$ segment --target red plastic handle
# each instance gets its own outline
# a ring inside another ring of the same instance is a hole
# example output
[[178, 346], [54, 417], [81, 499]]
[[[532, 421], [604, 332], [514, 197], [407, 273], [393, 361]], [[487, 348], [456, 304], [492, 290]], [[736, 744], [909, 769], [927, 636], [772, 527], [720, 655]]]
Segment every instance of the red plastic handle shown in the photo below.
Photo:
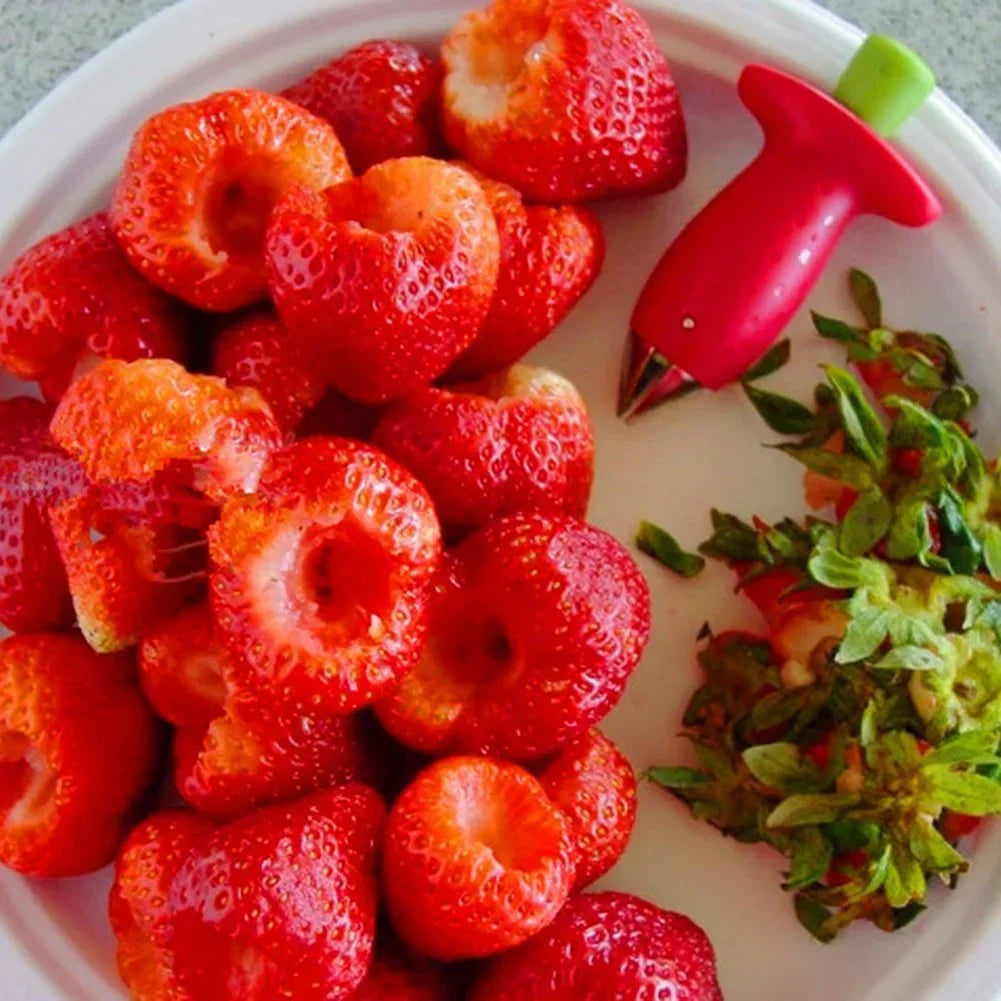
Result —
[[875, 213], [907, 226], [924, 226], [941, 216], [941, 203], [913, 168], [874, 131], [831, 97], [793, 77], [763, 65], [747, 66], [739, 82], [740, 96], [765, 129], [764, 151], [687, 226], [657, 265], [637, 303], [632, 322], [633, 332], [708, 389], [716, 389], [739, 378], [768, 348], [802, 304], [821, 273], [847, 225], [860, 213]]

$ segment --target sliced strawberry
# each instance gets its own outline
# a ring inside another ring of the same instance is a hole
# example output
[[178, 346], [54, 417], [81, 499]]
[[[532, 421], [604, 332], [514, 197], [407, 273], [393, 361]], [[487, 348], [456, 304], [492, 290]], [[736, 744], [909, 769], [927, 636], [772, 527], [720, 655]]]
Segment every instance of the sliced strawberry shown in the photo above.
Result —
[[270, 292], [284, 321], [333, 387], [351, 398], [372, 404], [397, 399], [439, 377], [475, 338], [489, 310], [496, 286], [499, 252], [497, 229], [483, 190], [467, 170], [420, 156], [380, 163], [358, 179], [316, 193], [301, 188], [290, 191], [277, 205], [267, 234]]
[[93, 481], [146, 481], [175, 463], [193, 464], [205, 491], [214, 497], [253, 489], [270, 452], [281, 445], [282, 435], [268, 409], [255, 389], [229, 389], [221, 379], [191, 374], [172, 361], [146, 360], [129, 363], [107, 360], [74, 384], [58, 406], [51, 427], [55, 440], [81, 462]]
[[302, 420], [304, 413], [317, 404], [323, 394], [324, 386], [303, 357], [298, 344], [293, 340], [276, 314], [268, 311], [245, 316], [224, 327], [213, 345], [213, 373], [224, 379], [230, 388], [251, 387], [257, 390], [270, 409], [279, 427], [287, 435], [296, 430]]
[[351, 176], [343, 150], [331, 126], [284, 98], [251, 90], [230, 90], [163, 110], [144, 122], [134, 137], [110, 207], [112, 227], [130, 262], [155, 284], [201, 310], [228, 311], [265, 299], [267, 290], [262, 251], [264, 235], [273, 206], [287, 188], [297, 184], [317, 191]]
[[0, 862], [21, 873], [40, 876], [74, 875], [94, 871], [110, 862], [126, 832], [136, 806], [153, 777], [158, 742], [154, 721], [134, 682], [134, 667], [129, 657], [96, 655], [80, 638], [42, 633], [10, 637], [0, 643]]
[[0, 280], [0, 364], [22, 379], [41, 379], [47, 398], [57, 400], [79, 370], [88, 366], [93, 358], [111, 357], [132, 360], [143, 357], [168, 357], [181, 361], [185, 360], [188, 322], [184, 309], [132, 270], [113, 237], [105, 214], [98, 214], [48, 237], [26, 251]]
[[373, 39], [344, 53], [283, 92], [283, 96], [330, 123], [343, 145], [353, 170], [360, 174], [375, 164], [394, 158], [435, 154], [440, 144], [438, 119], [440, 99], [441, 70], [439, 64], [409, 43]]
[[487, 523], [491, 518], [517, 512], [539, 512], [585, 516], [593, 477], [594, 438], [586, 407], [572, 383], [547, 370], [517, 364], [480, 381], [448, 389], [426, 388], [390, 407], [376, 428], [372, 440], [409, 469], [429, 490], [447, 536], [455, 539]]
[[55, 444], [48, 430], [51, 409], [38, 400], [22, 397], [0, 401], [0, 624], [15, 631], [28, 632], [69, 627], [73, 615], [66, 575], [51, 526], [50, 509], [84, 491], [87, 482], [81, 467]]
[[117, 940], [117, 964], [120, 977], [137, 1001], [188, 1001], [187, 997], [179, 994], [170, 953], [165, 947], [169, 917], [167, 906], [171, 884], [184, 861], [211, 832], [213, 825], [208, 819], [188, 811], [164, 811], [151, 816], [135, 828], [123, 844], [115, 864], [115, 881], [111, 891], [109, 906], [110, 921]]
[[632, 766], [615, 744], [598, 730], [592, 729], [563, 749], [537, 773], [545, 791], [567, 819], [575, 855], [576, 872], [573, 890], [582, 889], [608, 872], [625, 851], [635, 824], [637, 808], [637, 781]]
[[570, 517], [515, 515], [492, 521], [445, 557], [432, 605], [429, 641], [419, 663], [375, 709], [381, 722], [401, 743], [429, 753], [490, 753], [527, 761], [558, 749], [603, 718], [617, 702], [646, 645], [650, 626], [649, 592], [645, 580], [628, 552], [612, 537]]
[[554, 330], [595, 281], [604, 263], [605, 243], [599, 219], [583, 206], [525, 205], [516, 189], [491, 179], [469, 167], [477, 177], [491, 206], [500, 238], [500, 265], [496, 290], [489, 313], [477, 337], [449, 370], [450, 380], [473, 379], [513, 364]]
[[682, 914], [664, 911], [649, 902], [625, 893], [606, 892], [575, 895], [549, 928], [518, 949], [492, 961], [470, 994], [470, 1001], [524, 1001], [547, 998], [563, 1001], [660, 1001], [722, 1001], [712, 945], [703, 930]]
[[216, 634], [214, 622], [206, 605], [191, 605], [147, 634], [141, 647], [140, 672], [143, 690], [156, 711], [178, 727], [174, 741], [175, 783], [182, 796], [200, 811], [219, 817], [237, 816], [261, 804], [290, 799], [324, 788], [376, 777], [368, 728], [360, 716], [331, 716], [315, 712], [286, 712], [252, 693], [235, 690], [230, 660]]
[[189, 853], [173, 880], [166, 907], [169, 915], [166, 944], [183, 995], [199, 1001], [230, 999], [294, 999], [298, 1001], [346, 1001], [365, 976], [371, 961], [377, 904], [376, 856], [386, 810], [376, 792], [357, 784], [315, 794], [295, 802], [263, 808], [215, 830]]
[[211, 581], [213, 610], [243, 688], [256, 688], [268, 696], [336, 713], [350, 712], [380, 696], [414, 665], [424, 643], [427, 604], [439, 560], [440, 532], [428, 494], [407, 472], [372, 448], [342, 439], [310, 438], [275, 454], [265, 473], [256, 496], [231, 498], [209, 536], [215, 568]]
[[518, 944], [550, 923], [567, 898], [574, 875], [573, 854], [566, 821], [534, 777], [516, 765], [483, 758], [460, 757], [441, 760], [422, 772], [394, 803], [387, 822], [383, 860], [383, 887], [392, 923], [405, 943], [420, 953], [443, 960], [488, 956]]
[[444, 130], [449, 143], [480, 170], [519, 189], [524, 195], [539, 201], [570, 201], [665, 191], [681, 182], [686, 170], [687, 142], [682, 110], [670, 71], [642, 15], [620, 0], [494, 0], [485, 10], [465, 14], [444, 42]]

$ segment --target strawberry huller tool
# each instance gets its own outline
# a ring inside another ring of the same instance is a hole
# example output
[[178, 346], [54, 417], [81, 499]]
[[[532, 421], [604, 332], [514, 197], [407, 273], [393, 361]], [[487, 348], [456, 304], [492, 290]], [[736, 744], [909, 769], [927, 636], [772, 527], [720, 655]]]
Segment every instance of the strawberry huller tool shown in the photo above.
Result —
[[761, 64], [745, 66], [738, 83], [739, 96], [764, 129], [765, 145], [758, 157], [687, 225], [655, 267], [635, 307], [623, 363], [618, 412], [628, 419], [701, 386], [714, 391], [736, 380], [762, 356], [804, 302], [849, 223], [860, 214], [876, 214], [912, 228], [927, 225], [942, 215], [941, 203], [920, 176], [886, 140], [923, 104], [936, 85], [932, 72], [919, 56], [893, 39], [872, 35], [859, 48], [831, 96], [795, 77]]

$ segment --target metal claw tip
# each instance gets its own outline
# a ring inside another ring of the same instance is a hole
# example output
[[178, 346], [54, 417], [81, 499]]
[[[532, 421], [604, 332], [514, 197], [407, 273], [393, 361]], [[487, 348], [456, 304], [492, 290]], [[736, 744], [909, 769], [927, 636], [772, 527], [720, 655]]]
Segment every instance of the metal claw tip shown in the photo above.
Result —
[[617, 415], [630, 422], [657, 406], [685, 395], [699, 388], [699, 384], [686, 373], [630, 331], [624, 352], [619, 387]]

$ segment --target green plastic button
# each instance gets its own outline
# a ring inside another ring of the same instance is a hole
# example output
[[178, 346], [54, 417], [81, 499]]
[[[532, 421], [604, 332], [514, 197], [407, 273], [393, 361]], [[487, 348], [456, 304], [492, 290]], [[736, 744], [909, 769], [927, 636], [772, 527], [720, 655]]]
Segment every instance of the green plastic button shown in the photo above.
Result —
[[886, 137], [892, 136], [925, 102], [935, 89], [936, 81], [932, 70], [918, 54], [901, 43], [886, 36], [872, 35], [865, 40], [844, 72], [834, 92], [835, 98], [854, 112], [877, 132]]

